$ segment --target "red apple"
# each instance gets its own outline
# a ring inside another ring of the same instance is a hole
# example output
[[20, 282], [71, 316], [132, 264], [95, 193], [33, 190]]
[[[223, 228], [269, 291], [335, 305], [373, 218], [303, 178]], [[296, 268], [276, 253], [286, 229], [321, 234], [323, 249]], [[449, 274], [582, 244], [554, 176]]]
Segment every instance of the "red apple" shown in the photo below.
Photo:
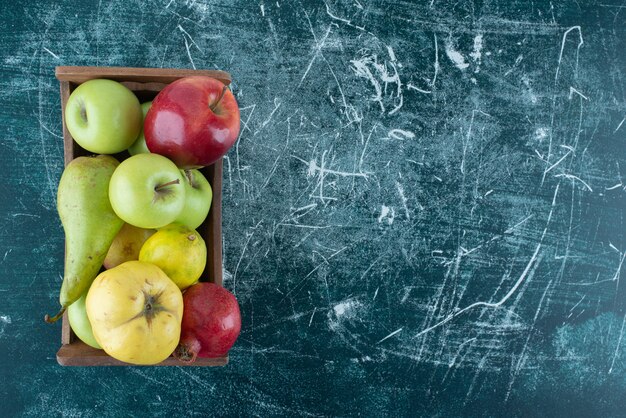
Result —
[[237, 139], [240, 129], [240, 114], [238, 105], [232, 93], [221, 81], [205, 76], [192, 76], [179, 79], [166, 86], [154, 99], [144, 121], [144, 132], [147, 146], [150, 152], [159, 154], [168, 158], [181, 168], [197, 168], [210, 165], [225, 155]]

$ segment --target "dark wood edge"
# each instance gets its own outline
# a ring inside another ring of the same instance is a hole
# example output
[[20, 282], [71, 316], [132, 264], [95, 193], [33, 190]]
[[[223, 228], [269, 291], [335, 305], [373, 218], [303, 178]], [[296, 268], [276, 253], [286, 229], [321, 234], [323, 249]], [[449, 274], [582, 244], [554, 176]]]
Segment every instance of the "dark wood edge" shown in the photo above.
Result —
[[139, 91], [160, 92], [168, 83], [148, 82], [144, 83], [138, 82], [133, 82], [135, 81], [130, 82], [122, 81], [121, 84], [125, 86], [129, 89], [133, 91]]
[[74, 141], [66, 125], [65, 120], [65, 105], [69, 99], [70, 93], [70, 86], [68, 81], [60, 81], [61, 106], [62, 116], [62, 121], [64, 144], [64, 165], [66, 166], [73, 160], [74, 156]]
[[74, 334], [69, 323], [68, 313], [67, 311], [63, 314], [62, 321], [62, 344], [65, 345], [70, 344], [74, 338]]
[[226, 85], [230, 84], [232, 79], [229, 73], [217, 70], [203, 70], [181, 69], [159, 68], [116, 67], [98, 67], [76, 66], [58, 66], [55, 70], [56, 78], [61, 81], [80, 83], [96, 78], [106, 78], [114, 80], [145, 82], [154, 82], [169, 83], [177, 79], [188, 76], [201, 75], [211, 77], [219, 80]]
[[[65, 123], [65, 102], [66, 104], [70, 94], [70, 89], [69, 82], [65, 81], [61, 81], [60, 84], [61, 104], [62, 118], [62, 125], [64, 141], [64, 166], [67, 166], [73, 158], [73, 146], [74, 142]], [[70, 327], [67, 310], [62, 317], [62, 343], [63, 345], [71, 343], [73, 333]], [[66, 140], [67, 137], [71, 140]]]
[[211, 281], [222, 286], [222, 225], [221, 221], [222, 199], [222, 186], [223, 164], [223, 158], [212, 165], [209, 174], [210, 178], [208, 179], [212, 187], [213, 195], [213, 199], [211, 205], [211, 213], [209, 217], [209, 223], [208, 227], [209, 241], [212, 243], [217, 243], [217, 245], [211, 245], [208, 249], [207, 259], [209, 272]]
[[[137, 365], [129, 364], [115, 359], [107, 355], [104, 351], [93, 348], [80, 341], [75, 341], [74, 343], [61, 346], [57, 353], [57, 362], [63, 366], [126, 366], [137, 367]], [[199, 358], [193, 363], [184, 363], [171, 356], [164, 361], [152, 366], [180, 366], [184, 367], [203, 366], [225, 366], [228, 362], [228, 356], [216, 358]]]

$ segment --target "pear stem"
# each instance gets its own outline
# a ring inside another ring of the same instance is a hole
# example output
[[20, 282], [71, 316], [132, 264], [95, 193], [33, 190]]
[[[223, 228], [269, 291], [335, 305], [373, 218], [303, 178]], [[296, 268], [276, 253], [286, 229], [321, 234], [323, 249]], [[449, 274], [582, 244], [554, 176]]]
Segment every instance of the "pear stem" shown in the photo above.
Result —
[[157, 185], [154, 190], [157, 191], [161, 190], [161, 189], [174, 184], [178, 184], [180, 183], [180, 179], [176, 179], [160, 185]]
[[211, 105], [209, 107], [211, 111], [215, 112], [215, 109], [223, 97], [227, 89], [227, 87], [225, 84], [220, 95], [216, 101]]
[[52, 317], [50, 317], [47, 313], [44, 318], [45, 322], [49, 323], [53, 323], [57, 321], [57, 320], [61, 318], [66, 310], [66, 307], [62, 307], [60, 311], [55, 315]]

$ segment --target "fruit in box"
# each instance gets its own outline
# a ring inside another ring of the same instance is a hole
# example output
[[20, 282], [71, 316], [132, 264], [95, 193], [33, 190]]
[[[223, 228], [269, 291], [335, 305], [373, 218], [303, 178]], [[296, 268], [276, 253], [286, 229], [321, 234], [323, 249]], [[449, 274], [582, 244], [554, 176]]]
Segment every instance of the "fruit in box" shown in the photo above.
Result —
[[226, 355], [238, 337], [241, 329], [241, 320], [239, 306], [235, 296], [224, 288], [213, 283], [198, 283], [186, 290], [183, 297], [185, 309], [183, 315], [180, 343], [174, 354], [178, 358], [183, 361], [193, 362], [198, 357], [218, 357]]
[[67, 310], [68, 314], [68, 318], [71, 328], [79, 339], [90, 346], [97, 349], [102, 349], [94, 337], [91, 325], [87, 316], [86, 307], [86, 297], [87, 293], [85, 292], [78, 300], [69, 306]]
[[176, 222], [183, 224], [192, 229], [198, 228], [205, 220], [209, 212], [212, 201], [212, 188], [208, 181], [200, 171], [195, 169], [183, 170], [183, 176], [185, 187], [185, 206], [176, 220]]
[[210, 165], [226, 154], [238, 138], [240, 127], [240, 112], [234, 96], [226, 86], [216, 79], [200, 76], [193, 76], [179, 79], [166, 86], [154, 99], [144, 121], [144, 132], [148, 149], [152, 152], [166, 156], [181, 168], [196, 168]]
[[138, 260], [141, 247], [150, 236], [156, 232], [154, 229], [149, 229], [139, 228], [129, 224], [125, 223], [114, 239], [109, 249], [103, 264], [106, 269], [115, 267], [127, 261]]
[[109, 201], [109, 184], [113, 174], [119, 164], [117, 160], [110, 156], [98, 156], [96, 157], [80, 157], [71, 161], [62, 174], [57, 195], [57, 208], [65, 234], [65, 263], [64, 277], [60, 295], [61, 311], [50, 319], [46, 314], [46, 321], [53, 322], [59, 319], [67, 307], [76, 301], [89, 287], [100, 269], [112, 242], [124, 223], [114, 212]]
[[152, 263], [162, 269], [173, 282], [182, 290], [197, 282], [205, 268], [207, 255], [206, 245], [200, 234], [184, 225], [174, 223], [159, 230], [147, 240], [140, 250], [139, 260]]
[[138, 137], [142, 124], [142, 117], [140, 104], [133, 92], [118, 82], [104, 79], [88, 80], [78, 86], [72, 93], [67, 102], [65, 110], [65, 118], [66, 126], [76, 142], [82, 147], [88, 151], [99, 154], [114, 154], [126, 150]]
[[160, 228], [173, 222], [181, 213], [185, 204], [185, 189], [184, 180], [180, 171], [173, 162], [158, 154], [137, 154], [123, 161], [113, 174], [109, 188], [109, 196], [113, 209], [121, 219], [130, 224], [141, 228], [152, 229]]
[[183, 303], [181, 291], [160, 269], [152, 264], [139, 261], [129, 261], [112, 269], [102, 272], [94, 281], [87, 295], [86, 304], [87, 314], [92, 327], [94, 337], [107, 354], [123, 362], [145, 365], [160, 363], [171, 354], [179, 342], [183, 309]]
[[134, 155], [142, 153], [150, 153], [146, 145], [144, 132], [143, 127], [143, 121], [147, 113], [151, 106], [152, 102], [146, 102], [141, 104], [142, 116], [141, 130], [138, 137], [132, 145], [128, 149], [129, 155]]

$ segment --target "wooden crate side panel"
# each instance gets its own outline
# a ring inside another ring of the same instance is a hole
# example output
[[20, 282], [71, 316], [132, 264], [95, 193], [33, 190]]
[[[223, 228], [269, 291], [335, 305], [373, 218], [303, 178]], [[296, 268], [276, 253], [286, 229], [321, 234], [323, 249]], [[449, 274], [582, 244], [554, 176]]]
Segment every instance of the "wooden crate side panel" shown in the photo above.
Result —
[[56, 78], [62, 81], [70, 81], [78, 84], [96, 78], [105, 78], [119, 81], [136, 82], [146, 82], [169, 83], [183, 77], [198, 75], [208, 76], [219, 80], [226, 85], [230, 84], [231, 78], [227, 72], [216, 70], [199, 70], [177, 69], [144, 68], [128, 67], [88, 67], [66, 66], [58, 66], [55, 71]]
[[[115, 359], [107, 355], [104, 351], [96, 349], [87, 345], [81, 341], [78, 340], [72, 344], [64, 345], [60, 348], [57, 354], [57, 359], [58, 363], [64, 366], [136, 366]], [[222, 366], [228, 363], [228, 356], [216, 358], [197, 358], [195, 362], [190, 364], [182, 362], [172, 357], [171, 357], [153, 366]]]

